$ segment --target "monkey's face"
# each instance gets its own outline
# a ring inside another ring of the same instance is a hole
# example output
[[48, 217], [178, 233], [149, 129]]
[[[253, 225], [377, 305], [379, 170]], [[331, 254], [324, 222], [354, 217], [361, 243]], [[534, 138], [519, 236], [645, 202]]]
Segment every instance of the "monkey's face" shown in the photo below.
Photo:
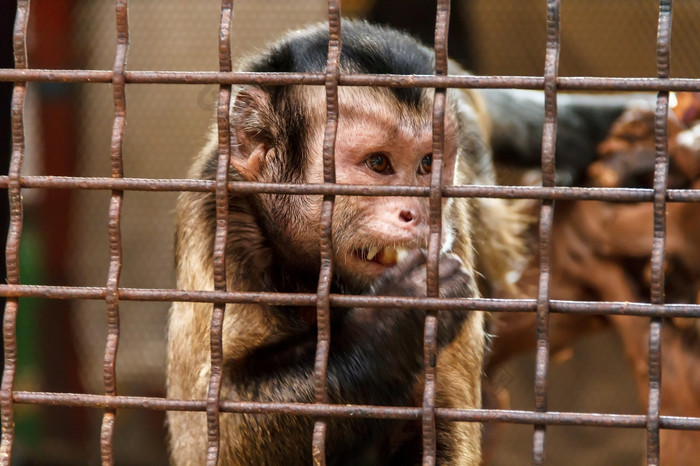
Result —
[[[425, 90], [418, 102], [402, 103], [389, 89], [347, 88], [339, 89], [339, 117], [334, 154], [336, 183], [358, 185], [429, 186], [437, 163], [433, 156], [432, 116], [433, 90]], [[348, 284], [364, 289], [409, 251], [426, 248], [429, 232], [429, 202], [427, 197], [336, 196], [332, 222], [335, 273]], [[293, 108], [287, 108], [287, 118], [281, 118], [266, 92], [252, 88], [238, 94], [234, 108], [234, 124], [237, 147], [232, 160], [235, 170], [246, 180], [268, 182], [295, 182], [289, 176], [291, 155], [288, 147], [276, 145], [284, 131], [280, 122], [301, 117], [306, 124], [300, 182], [323, 183], [323, 149], [326, 115], [325, 93], [322, 88], [303, 88], [291, 93]], [[322, 196], [259, 195], [258, 219], [263, 223], [267, 239], [275, 253], [299, 270], [315, 275], [313, 268], [318, 267], [320, 251], [319, 239]], [[457, 118], [451, 105], [445, 119], [445, 136], [442, 169], [443, 186], [453, 184], [459, 137]]]
[[[352, 89], [340, 95], [340, 115], [335, 148], [336, 182], [340, 184], [369, 185], [429, 186], [434, 168], [432, 133], [432, 98], [426, 97], [418, 108], [407, 108], [386, 92]], [[395, 264], [410, 250], [426, 248], [429, 234], [429, 203], [427, 197], [337, 196], [333, 218], [333, 240], [336, 270], [339, 275], [357, 284], [366, 285]], [[446, 119], [447, 127], [442, 171], [444, 184], [452, 184], [457, 146], [455, 118], [450, 114]], [[320, 153], [316, 155], [309, 172], [310, 181], [322, 182]], [[323, 143], [318, 137], [316, 148]]]

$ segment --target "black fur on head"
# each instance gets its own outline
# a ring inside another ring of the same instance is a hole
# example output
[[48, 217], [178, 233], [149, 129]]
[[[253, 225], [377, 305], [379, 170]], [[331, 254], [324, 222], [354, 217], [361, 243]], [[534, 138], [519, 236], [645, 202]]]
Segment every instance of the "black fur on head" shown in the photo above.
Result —
[[[381, 74], [434, 74], [434, 57], [433, 52], [405, 33], [360, 21], [344, 20], [342, 24], [340, 67], [342, 73]], [[242, 65], [244, 71], [258, 72], [321, 73], [325, 71], [328, 52], [329, 33], [327, 24], [321, 23], [302, 30], [293, 32], [270, 47], [252, 60]], [[285, 179], [279, 181], [294, 182], [302, 179], [309, 125], [308, 114], [293, 87], [287, 86], [268, 86], [263, 88], [269, 95], [271, 108], [275, 109], [277, 121], [282, 122], [280, 145], [284, 146], [287, 153], [284, 158], [286, 167]], [[424, 88], [388, 88], [400, 104], [413, 108], [419, 107]]]
[[[341, 41], [340, 70], [345, 73], [380, 74], [418, 74], [429, 75], [434, 73], [434, 53], [407, 34], [391, 29], [361, 21], [343, 20], [341, 30]], [[303, 30], [294, 32], [272, 46], [269, 50], [247, 65], [247, 70], [255, 72], [299, 72], [317, 73], [325, 71], [327, 59], [329, 35], [327, 24], [322, 23]], [[406, 105], [417, 106], [423, 90], [419, 88], [391, 88], [398, 101]]]
[[[295, 183], [307, 181], [306, 172], [310, 149], [307, 145], [314, 122], [304, 94], [299, 91], [299, 86], [261, 86], [247, 85], [238, 90], [232, 109], [232, 137], [243, 136], [253, 141], [238, 146], [236, 150], [241, 157], [246, 157], [244, 146], [254, 147], [260, 143], [269, 148], [275, 172], [264, 176], [264, 181]], [[284, 195], [244, 196], [233, 194], [229, 208], [234, 218], [230, 222], [230, 236], [234, 244], [230, 252], [237, 260], [250, 262], [249, 270], [256, 270], [255, 264], [266, 263], [259, 257], [272, 257], [281, 262], [263, 267], [266, 271], [286, 271], [291, 261], [297, 271], [308, 270], [309, 280], [303, 273], [291, 274], [304, 283], [316, 283], [318, 263], [317, 251], [309, 246], [304, 250], [288, 250], [276, 246], [289, 244], [288, 225], [294, 225], [294, 231], [315, 227], [288, 217], [295, 212], [288, 208], [290, 204], [307, 202]], [[343, 73], [384, 74], [432, 74], [434, 70], [434, 57], [433, 52], [405, 33], [360, 21], [344, 20], [342, 24], [340, 67]], [[293, 32], [272, 45], [262, 53], [243, 63], [240, 69], [253, 72], [323, 73], [326, 67], [329, 35], [327, 24], [318, 24], [305, 29]], [[419, 109], [424, 100], [425, 88], [387, 88], [388, 95], [394, 97], [399, 105], [414, 110]], [[268, 276], [271, 289], [304, 288], [294, 284], [282, 283], [285, 275], [273, 274]], [[214, 179], [216, 171], [216, 157], [213, 153], [201, 174], [204, 179]], [[251, 225], [256, 225], [258, 239], [248, 238]], [[214, 221], [213, 197], [209, 202], [208, 217]], [[232, 168], [231, 178], [240, 180], [242, 175]], [[267, 252], [250, 244], [255, 244], [271, 250]], [[236, 214], [247, 220], [236, 221]]]

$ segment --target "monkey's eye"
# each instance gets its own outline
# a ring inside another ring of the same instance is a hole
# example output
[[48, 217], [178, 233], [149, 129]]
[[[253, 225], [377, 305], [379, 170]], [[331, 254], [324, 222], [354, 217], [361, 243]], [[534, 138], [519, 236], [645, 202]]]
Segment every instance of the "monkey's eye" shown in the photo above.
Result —
[[421, 174], [427, 174], [431, 173], [432, 167], [432, 154], [427, 154], [429, 155], [424, 156], [420, 163], [419, 172]]
[[383, 153], [373, 153], [368, 155], [365, 161], [366, 166], [372, 170], [378, 173], [385, 174], [389, 174], [394, 173], [390, 163], [389, 159], [387, 155]]

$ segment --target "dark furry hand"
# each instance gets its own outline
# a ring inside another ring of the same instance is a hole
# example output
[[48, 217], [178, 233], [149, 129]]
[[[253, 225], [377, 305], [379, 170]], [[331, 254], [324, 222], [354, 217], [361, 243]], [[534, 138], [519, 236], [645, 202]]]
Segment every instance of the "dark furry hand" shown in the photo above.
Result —
[[[407, 258], [385, 272], [372, 286], [372, 294], [380, 296], [392, 296], [423, 297], [427, 296], [427, 272], [426, 268], [427, 256], [425, 251], [419, 250], [410, 252]], [[455, 254], [447, 253], [440, 256], [440, 273], [439, 277], [441, 297], [454, 298], [470, 296], [470, 288], [473, 281], [465, 269], [461, 260]]]

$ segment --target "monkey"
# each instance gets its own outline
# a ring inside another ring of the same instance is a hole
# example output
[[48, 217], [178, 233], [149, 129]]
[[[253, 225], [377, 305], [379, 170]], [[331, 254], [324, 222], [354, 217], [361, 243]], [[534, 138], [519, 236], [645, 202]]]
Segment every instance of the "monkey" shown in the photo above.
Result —
[[[633, 105], [653, 106], [653, 95], [638, 93], [630, 95], [602, 94], [558, 93], [557, 100], [556, 169], [556, 184], [568, 186], [579, 185], [584, 181], [588, 168], [597, 156], [597, 147], [607, 136], [612, 125], [625, 110]], [[530, 90], [492, 89], [482, 89], [480, 95], [488, 109], [487, 125], [490, 129], [487, 137], [493, 153], [494, 162], [499, 166], [515, 167], [526, 170], [540, 167], [544, 108], [544, 97], [542, 92]]]
[[[333, 276], [331, 292], [371, 296], [426, 296], [426, 254], [429, 229], [429, 200], [424, 197], [380, 197], [336, 195], [332, 219]], [[429, 186], [432, 172], [432, 115], [434, 90], [429, 88], [339, 87], [339, 116], [334, 158], [337, 184]], [[316, 293], [320, 268], [320, 218], [322, 195], [240, 193], [230, 192], [226, 251], [227, 290]], [[424, 310], [353, 308], [332, 308], [327, 383], [330, 403], [387, 406], [420, 406], [422, 396]], [[322, 151], [325, 117], [324, 88], [298, 85], [267, 86], [251, 84], [234, 87], [230, 111], [231, 158], [229, 180], [286, 183], [322, 183]], [[224, 374], [220, 395], [222, 400], [311, 403], [314, 399], [313, 374], [317, 333], [315, 309], [250, 303], [226, 305], [223, 329]], [[510, 293], [527, 260], [522, 234], [527, 221], [513, 204], [501, 198], [454, 197], [442, 199], [442, 235], [440, 245], [440, 296], [454, 298], [488, 297]], [[535, 111], [501, 111], [488, 106], [510, 104], [499, 90], [487, 97], [472, 89], [447, 89], [442, 185], [496, 185], [493, 146], [526, 163], [531, 159], [532, 141], [542, 137], [542, 116]], [[235, 465], [310, 464], [313, 418], [288, 414], [220, 413], [220, 464]], [[436, 407], [479, 409], [482, 369], [488, 339], [484, 311], [438, 311]], [[326, 457], [328, 464], [415, 464], [421, 460], [421, 425], [414, 421], [332, 418], [327, 420]], [[434, 75], [435, 53], [404, 32], [355, 20], [342, 20], [340, 67], [342, 73]], [[210, 375], [209, 328], [213, 305], [204, 303], [174, 302], [169, 315], [167, 351], [167, 397], [177, 399], [205, 399]], [[213, 290], [214, 193], [183, 192], [176, 208], [176, 262], [178, 290]], [[240, 65], [240, 71], [314, 73], [325, 71], [329, 33], [322, 23], [290, 33]], [[207, 444], [206, 414], [202, 412], [167, 412], [171, 460], [175, 465], [204, 464]], [[481, 424], [437, 420], [437, 463], [474, 466], [481, 461]], [[212, 181], [216, 177], [217, 143], [213, 136], [192, 164], [190, 177]], [[596, 119], [577, 119], [580, 132]], [[450, 73], [465, 73], [451, 62]], [[526, 97], [518, 105], [536, 105]]]
[[[432, 166], [432, 89], [340, 87], [339, 92], [339, 122], [335, 152], [336, 181], [348, 184], [429, 186]], [[336, 196], [333, 223], [334, 292], [363, 295], [426, 296], [425, 269], [429, 214], [427, 198]], [[425, 310], [333, 308], [331, 312], [331, 344], [328, 365], [328, 388], [330, 403], [371, 405], [418, 406], [422, 397], [422, 344]], [[247, 291], [316, 292], [319, 273], [320, 197], [277, 194], [244, 194], [230, 193], [227, 254], [228, 290]], [[231, 108], [231, 180], [290, 183], [321, 183], [324, 93], [319, 87], [248, 85], [236, 89]], [[250, 304], [228, 304], [225, 311], [223, 339], [225, 370], [221, 393], [223, 400], [313, 402], [313, 369], [316, 340], [315, 315], [307, 309]], [[440, 256], [440, 294], [445, 297], [479, 297], [486, 288], [508, 285], [508, 273], [518, 267], [521, 251], [517, 214], [501, 199], [452, 198], [443, 200], [443, 228]], [[221, 464], [311, 464], [311, 437], [314, 419], [298, 416], [221, 413]], [[482, 311], [438, 311], [437, 407], [476, 408], [480, 406], [480, 376], [486, 338]], [[420, 425], [407, 421], [332, 418], [328, 422], [326, 450], [328, 464], [411, 464], [420, 460]], [[360, 21], [343, 21], [340, 68], [343, 73], [433, 74], [434, 53], [406, 34]], [[167, 397], [181, 399], [205, 399], [209, 378], [209, 340], [210, 304], [176, 302], [171, 307], [168, 330]], [[482, 102], [470, 91], [449, 90], [446, 120], [443, 184], [494, 184], [489, 146], [483, 137]], [[213, 290], [212, 253], [215, 216], [213, 193], [182, 192], [177, 205], [176, 253], [178, 289]], [[243, 70], [258, 72], [322, 72], [325, 67], [328, 39], [327, 27], [320, 25], [290, 34], [242, 66]], [[206, 454], [206, 416], [200, 412], [168, 412], [171, 457], [174, 464], [202, 464]], [[476, 423], [439, 423], [438, 428], [438, 461], [442, 464], [478, 464], [480, 460], [480, 426]], [[193, 163], [191, 177], [212, 180], [216, 174], [216, 145], [213, 138]]]

